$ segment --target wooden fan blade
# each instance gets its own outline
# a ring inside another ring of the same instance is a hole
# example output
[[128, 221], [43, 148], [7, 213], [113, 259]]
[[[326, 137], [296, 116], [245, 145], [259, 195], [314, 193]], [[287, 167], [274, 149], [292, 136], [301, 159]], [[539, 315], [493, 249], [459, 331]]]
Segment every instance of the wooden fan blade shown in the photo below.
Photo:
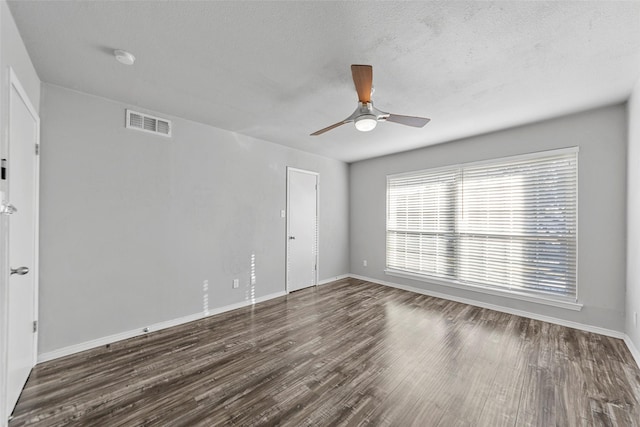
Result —
[[312, 136], [317, 136], [322, 134], [328, 131], [338, 127], [348, 122], [346, 121], [342, 121], [317, 131], [309, 135]]
[[351, 65], [352, 75], [354, 82], [356, 90], [358, 94], [359, 101], [363, 103], [367, 103], [371, 102], [372, 78], [372, 66], [368, 65]]
[[416, 117], [412, 116], [407, 116], [391, 114], [386, 118], [386, 121], [390, 121], [409, 126], [416, 127], [422, 127], [426, 125], [430, 120], [429, 118]]

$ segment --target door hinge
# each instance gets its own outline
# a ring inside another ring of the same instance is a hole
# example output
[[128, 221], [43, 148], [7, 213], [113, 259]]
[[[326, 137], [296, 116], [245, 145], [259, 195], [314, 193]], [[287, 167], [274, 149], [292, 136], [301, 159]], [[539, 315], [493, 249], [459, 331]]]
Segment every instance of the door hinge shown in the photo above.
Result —
[[36, 144], [35, 147], [35, 154], [38, 155], [39, 155], [39, 144]]
[[39, 321], [35, 320], [33, 322], [33, 333], [36, 333], [37, 331], [38, 326], [38, 322]]

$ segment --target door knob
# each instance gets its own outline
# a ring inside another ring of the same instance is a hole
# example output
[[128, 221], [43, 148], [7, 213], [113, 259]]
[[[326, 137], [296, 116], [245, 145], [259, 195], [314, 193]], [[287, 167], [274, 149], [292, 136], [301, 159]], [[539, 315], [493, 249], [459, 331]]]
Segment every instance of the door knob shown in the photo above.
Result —
[[0, 206], [0, 213], [7, 215], [10, 215], [17, 212], [17, 208], [14, 206], [10, 204], [8, 205], [4, 205]]
[[289, 236], [289, 240], [295, 240], [295, 237], [293, 236]]
[[15, 269], [11, 268], [11, 275], [17, 274], [18, 275], [25, 275], [29, 272], [29, 268], [25, 266], [16, 268]]

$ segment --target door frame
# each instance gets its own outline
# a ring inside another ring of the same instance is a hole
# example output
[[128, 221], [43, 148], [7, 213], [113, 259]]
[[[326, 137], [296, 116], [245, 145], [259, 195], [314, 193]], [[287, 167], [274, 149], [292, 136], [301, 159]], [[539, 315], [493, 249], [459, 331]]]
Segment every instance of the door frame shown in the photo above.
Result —
[[[10, 256], [9, 251], [10, 227], [9, 220], [5, 223], [7, 236], [6, 243], [7, 249], [4, 262], [6, 267], [2, 278], [5, 285], [1, 292], [3, 295], [1, 308], [4, 313], [3, 318], [3, 363], [0, 367], [3, 371], [4, 385], [1, 391], [0, 403], [2, 407], [1, 414], [8, 410], [7, 406], [8, 392], [7, 387], [9, 350], [8, 345], [9, 320], [8, 315], [9, 303], [8, 299], [10, 282]], [[6, 131], [8, 168], [11, 168], [11, 147], [10, 134], [12, 102], [11, 91], [14, 89], [36, 123], [36, 143], [40, 148], [40, 119], [37, 111], [31, 102], [26, 91], [20, 82], [13, 68], [9, 67], [9, 93], [7, 93], [7, 127]], [[39, 180], [40, 170], [40, 155], [35, 153], [36, 148], [34, 145], [35, 162], [34, 169], [34, 218], [34, 264], [32, 268], [34, 285], [34, 321], [38, 322], [39, 290], [39, 196], [40, 184]], [[33, 357], [32, 364], [35, 366], [37, 360], [39, 327], [33, 334]], [[11, 199], [10, 188], [10, 170], [6, 186], [6, 198], [8, 204]], [[5, 413], [3, 422], [11, 413]]]
[[316, 223], [316, 245], [315, 262], [317, 267], [315, 271], [314, 284], [313, 286], [318, 286], [319, 268], [319, 237], [320, 233], [319, 220], [319, 209], [320, 173], [288, 166], [287, 165], [286, 184], [286, 216], [285, 239], [285, 292], [289, 294], [289, 253], [290, 219], [290, 210], [291, 206], [290, 199], [290, 186], [291, 172], [303, 173], [316, 176], [316, 213], [315, 217]]

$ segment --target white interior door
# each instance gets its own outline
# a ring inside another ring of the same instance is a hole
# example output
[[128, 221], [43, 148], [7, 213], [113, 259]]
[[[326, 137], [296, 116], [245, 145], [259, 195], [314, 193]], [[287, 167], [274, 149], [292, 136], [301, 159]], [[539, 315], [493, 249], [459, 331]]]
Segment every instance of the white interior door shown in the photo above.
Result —
[[35, 323], [37, 316], [37, 288], [38, 184], [38, 159], [35, 145], [39, 143], [39, 119], [36, 112], [12, 71], [11, 78], [9, 105], [9, 133], [8, 176], [9, 202], [17, 210], [9, 216], [9, 265], [11, 269], [8, 294], [8, 335], [7, 370], [7, 414], [11, 413], [36, 360], [37, 337]]
[[291, 168], [288, 168], [287, 179], [288, 184], [287, 247], [287, 291], [289, 292], [317, 285], [318, 243], [318, 185], [319, 177], [318, 173]]

